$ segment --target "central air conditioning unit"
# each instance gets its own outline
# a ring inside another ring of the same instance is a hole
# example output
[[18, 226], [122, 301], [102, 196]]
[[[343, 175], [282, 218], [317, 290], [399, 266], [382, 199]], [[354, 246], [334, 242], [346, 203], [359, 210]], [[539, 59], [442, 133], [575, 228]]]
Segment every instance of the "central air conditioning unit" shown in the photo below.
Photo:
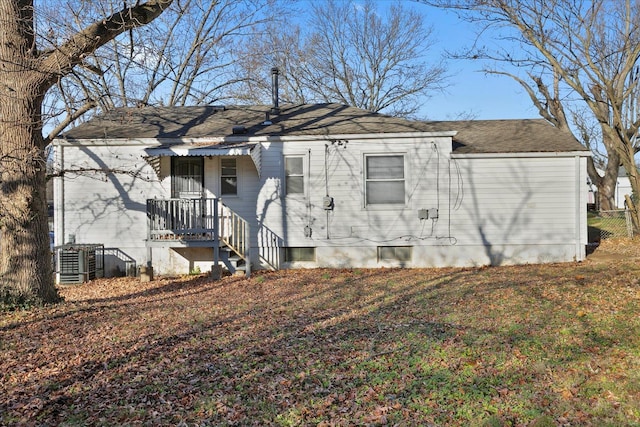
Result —
[[100, 244], [66, 244], [55, 248], [56, 276], [56, 282], [60, 284], [78, 284], [83, 283], [104, 275], [104, 247]]

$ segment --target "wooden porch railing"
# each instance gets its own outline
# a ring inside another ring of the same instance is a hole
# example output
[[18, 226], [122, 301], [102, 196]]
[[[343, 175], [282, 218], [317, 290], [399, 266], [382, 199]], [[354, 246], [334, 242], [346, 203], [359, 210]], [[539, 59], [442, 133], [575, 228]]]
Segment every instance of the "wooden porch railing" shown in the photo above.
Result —
[[213, 240], [216, 227], [214, 223], [214, 211], [218, 199], [148, 199], [147, 204], [147, 213], [149, 226], [148, 233], [149, 240], [154, 241], [191, 240]]
[[219, 204], [219, 239], [223, 242], [234, 252], [245, 261], [245, 272], [246, 276], [250, 276], [250, 265], [249, 250], [250, 246], [249, 242], [250, 236], [249, 232], [250, 230], [248, 222], [220, 201]]
[[249, 226], [248, 222], [216, 198], [202, 198], [200, 199], [147, 199], [148, 230], [148, 240], [155, 243], [188, 242], [204, 242], [209, 241], [216, 250], [219, 241], [223, 242], [235, 253], [246, 262], [246, 274], [250, 275], [249, 238]]

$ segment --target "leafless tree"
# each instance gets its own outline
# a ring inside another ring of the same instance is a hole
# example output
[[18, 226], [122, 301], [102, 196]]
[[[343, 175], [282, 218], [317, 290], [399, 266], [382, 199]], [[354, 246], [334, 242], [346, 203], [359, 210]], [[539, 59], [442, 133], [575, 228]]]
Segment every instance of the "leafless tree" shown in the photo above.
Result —
[[[478, 24], [481, 31], [477, 44], [462, 56], [469, 59], [485, 60], [485, 72], [506, 75], [516, 80], [526, 91], [541, 116], [556, 126], [569, 132], [594, 152], [594, 158], [589, 161], [588, 174], [598, 189], [601, 209], [614, 208], [614, 193], [619, 166], [625, 166], [634, 194], [640, 196], [640, 177], [634, 159], [640, 148], [638, 137], [640, 118], [637, 110], [639, 98], [638, 77], [640, 53], [640, 2], [636, 0], [432, 0], [422, 1], [455, 10], [463, 17]], [[496, 49], [484, 48], [482, 35], [491, 33], [499, 38], [500, 47]], [[636, 203], [634, 215], [636, 226], [640, 215], [640, 203]], [[597, 171], [595, 160], [600, 160], [604, 171], [602, 175]], [[603, 147], [606, 156], [600, 156], [599, 147]], [[597, 134], [592, 133], [596, 124]]]
[[[62, 36], [40, 22], [36, 25], [38, 14], [44, 2], [34, 4], [34, 0], [0, 0], [0, 260], [0, 293], [4, 299], [45, 303], [60, 300], [53, 282], [49, 246], [45, 188], [46, 161], [44, 150], [50, 141], [43, 136], [42, 110], [44, 97], [53, 86], [77, 67], [93, 52], [120, 35], [154, 20], [171, 5], [172, 0], [158, 0], [138, 1], [132, 6], [120, 3], [120, 9], [94, 16], [92, 22], [78, 30]], [[91, 2], [78, 1], [75, 6], [80, 9]], [[54, 2], [59, 7], [66, 7], [68, 3]]]
[[[240, 79], [234, 72], [235, 58], [242, 53], [237, 48], [247, 39], [252, 40], [264, 31], [264, 26], [286, 16], [287, 1], [259, 0], [183, 0], [172, 4], [170, 8], [151, 24], [137, 31], [112, 40], [101, 49], [89, 54], [81, 66], [61, 80], [47, 100], [56, 121], [66, 124], [67, 110], [75, 111], [88, 102], [98, 107], [96, 111], [104, 111], [123, 106], [154, 105], [175, 106], [219, 103], [226, 95], [224, 88], [237, 83]], [[86, 9], [72, 15], [72, 20], [62, 20], [57, 31], [74, 31], [86, 24]], [[86, 7], [100, 8], [100, 4]], [[59, 17], [54, 10], [50, 15]]]
[[239, 63], [250, 80], [236, 91], [236, 95], [251, 103], [269, 99], [268, 70], [264, 63], [279, 67], [282, 75], [281, 94], [284, 102], [337, 102], [377, 112], [406, 117], [414, 116], [431, 92], [444, 88], [447, 75], [443, 62], [429, 53], [434, 44], [431, 29], [425, 25], [424, 15], [404, 7], [400, 2], [392, 4], [383, 14], [377, 8], [374, 1], [363, 2], [328, 0], [312, 3], [310, 19], [301, 26], [291, 25], [271, 28], [260, 40], [255, 40], [245, 49], [247, 54], [239, 58]]

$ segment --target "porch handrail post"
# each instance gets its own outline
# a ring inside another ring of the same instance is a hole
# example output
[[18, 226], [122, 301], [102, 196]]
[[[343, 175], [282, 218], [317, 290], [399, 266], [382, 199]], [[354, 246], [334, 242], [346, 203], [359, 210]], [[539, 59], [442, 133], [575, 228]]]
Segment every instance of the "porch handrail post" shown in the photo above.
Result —
[[214, 252], [214, 267], [218, 272], [219, 268], [220, 256], [219, 257], [220, 247], [220, 243], [219, 232], [220, 226], [219, 224], [218, 199], [213, 199], [212, 207], [213, 211], [213, 230]]
[[243, 237], [244, 241], [244, 247], [245, 269], [245, 276], [248, 278], [251, 274], [251, 256], [250, 233], [250, 226], [248, 222], [245, 222], [244, 230], [245, 232]]
[[[146, 203], [147, 205], [147, 242], [150, 242], [152, 237], [152, 226], [155, 230], [155, 217], [156, 213], [155, 211], [155, 207], [149, 198]], [[150, 268], [152, 265], [152, 251], [151, 247], [147, 244], [146, 251], [146, 267]]]

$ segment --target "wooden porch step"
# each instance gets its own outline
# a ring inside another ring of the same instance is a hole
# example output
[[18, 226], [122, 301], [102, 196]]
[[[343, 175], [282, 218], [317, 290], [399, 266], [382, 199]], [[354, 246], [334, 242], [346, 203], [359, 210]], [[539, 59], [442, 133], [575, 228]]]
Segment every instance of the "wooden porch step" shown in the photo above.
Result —
[[220, 254], [221, 262], [226, 269], [232, 274], [239, 271], [246, 271], [246, 264], [245, 260], [240, 257], [227, 246], [220, 246]]

